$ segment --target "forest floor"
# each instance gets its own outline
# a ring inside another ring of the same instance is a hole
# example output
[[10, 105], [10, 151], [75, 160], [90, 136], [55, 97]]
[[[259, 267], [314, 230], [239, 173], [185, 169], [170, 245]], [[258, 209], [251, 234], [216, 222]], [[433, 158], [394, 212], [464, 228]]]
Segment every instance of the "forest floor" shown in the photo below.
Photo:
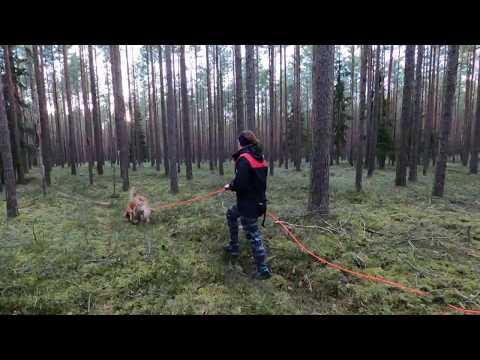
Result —
[[[126, 223], [121, 216], [129, 194], [120, 191], [120, 198], [112, 198], [112, 169], [107, 165], [105, 176], [95, 176], [95, 185], [89, 187], [86, 167], [79, 168], [79, 176], [71, 177], [69, 168], [52, 170], [52, 184], [46, 197], [42, 197], [37, 171], [31, 172], [28, 184], [18, 188], [20, 216], [8, 221], [0, 215], [0, 314], [17, 314], [440, 314], [455, 313], [445, 305], [450, 303], [480, 309], [480, 176], [472, 176], [459, 164], [449, 163], [444, 199], [431, 198], [432, 176], [419, 176], [419, 181], [404, 188], [394, 187], [395, 169], [377, 170], [372, 178], [365, 179], [363, 193], [354, 192], [354, 169], [346, 164], [331, 167], [331, 205], [333, 216], [326, 223], [312, 218], [306, 212], [309, 184], [309, 171], [277, 169], [274, 177], [269, 177], [269, 209], [289, 223], [320, 226], [321, 228], [293, 228], [294, 233], [318, 255], [354, 270], [382, 276], [428, 292], [435, 296], [420, 297], [385, 285], [345, 275], [313, 261], [283, 234], [278, 226], [268, 220], [262, 229], [274, 277], [265, 281], [254, 281], [245, 276], [255, 269], [248, 242], [241, 232], [242, 250], [239, 265], [233, 267], [223, 255], [222, 246], [229, 240], [224, 211], [235, 202], [232, 194], [223, 194], [194, 204], [153, 213], [153, 224], [136, 226]], [[201, 170], [194, 168], [194, 181], [186, 182], [184, 168], [180, 177], [180, 193], [174, 196], [169, 193], [168, 179], [147, 165], [135, 172], [130, 171], [131, 184], [150, 198], [153, 204], [166, 203], [214, 191], [230, 180], [234, 172], [229, 164], [224, 178], [209, 172], [205, 164]]]

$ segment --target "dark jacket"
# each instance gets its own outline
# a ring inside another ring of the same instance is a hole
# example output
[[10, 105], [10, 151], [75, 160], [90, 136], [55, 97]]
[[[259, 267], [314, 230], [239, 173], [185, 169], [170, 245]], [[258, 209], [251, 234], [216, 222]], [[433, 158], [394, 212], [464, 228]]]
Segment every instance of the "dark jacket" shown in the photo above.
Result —
[[235, 171], [236, 175], [234, 179], [230, 184], [230, 190], [236, 192], [237, 200], [237, 205], [240, 215], [249, 218], [256, 218], [262, 215], [259, 204], [261, 203], [265, 204], [266, 200], [266, 188], [268, 168], [267, 162], [264, 159], [261, 148], [254, 145], [249, 145], [236, 152], [232, 157], [235, 162]]

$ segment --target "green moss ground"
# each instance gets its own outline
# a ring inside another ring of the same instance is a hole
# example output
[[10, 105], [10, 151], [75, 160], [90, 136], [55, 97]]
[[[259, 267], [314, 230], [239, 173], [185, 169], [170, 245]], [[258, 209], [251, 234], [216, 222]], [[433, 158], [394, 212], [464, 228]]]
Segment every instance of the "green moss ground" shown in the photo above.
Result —
[[[29, 184], [19, 187], [20, 216], [12, 221], [0, 216], [0, 313], [43, 314], [426, 314], [453, 313], [444, 305], [450, 302], [471, 308], [480, 308], [480, 176], [472, 176], [458, 164], [449, 164], [445, 198], [430, 198], [432, 177], [419, 175], [419, 182], [402, 189], [394, 186], [394, 168], [376, 172], [373, 178], [365, 180], [364, 193], [354, 192], [354, 170], [345, 164], [331, 168], [331, 204], [333, 216], [325, 223], [310, 216], [305, 211], [309, 185], [309, 172], [277, 169], [275, 177], [269, 179], [269, 206], [280, 218], [291, 223], [320, 226], [331, 230], [295, 228], [294, 232], [317, 254], [352, 269], [380, 275], [433, 293], [432, 297], [421, 298], [384, 285], [361, 280], [338, 272], [314, 262], [304, 254], [269, 220], [263, 230], [274, 278], [262, 282], [250, 280], [246, 275], [255, 269], [246, 239], [242, 233], [243, 252], [238, 266], [232, 266], [222, 254], [222, 246], [228, 239], [224, 213], [233, 203], [233, 196], [225, 194], [192, 205], [155, 213], [152, 225], [136, 226], [125, 223], [121, 215], [128, 195], [121, 192], [119, 199], [112, 199], [111, 168], [107, 167], [105, 176], [95, 176], [95, 186], [88, 186], [87, 168], [81, 167], [79, 176], [71, 177], [67, 168], [52, 170], [52, 185], [46, 198], [41, 195], [37, 172], [31, 172]], [[194, 180], [188, 183], [182, 170], [179, 195], [174, 196], [168, 193], [168, 179], [147, 166], [130, 174], [131, 184], [151, 198], [152, 203], [166, 203], [213, 191], [229, 181], [232, 175], [231, 165], [223, 179], [205, 169], [194, 169]]]

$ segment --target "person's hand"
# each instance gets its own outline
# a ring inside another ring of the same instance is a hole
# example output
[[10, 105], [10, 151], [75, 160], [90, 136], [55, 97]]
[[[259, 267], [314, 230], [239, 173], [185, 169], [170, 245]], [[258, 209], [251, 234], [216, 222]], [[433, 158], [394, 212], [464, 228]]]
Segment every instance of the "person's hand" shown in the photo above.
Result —
[[224, 187], [225, 190], [230, 190], [230, 184], [226, 184]]

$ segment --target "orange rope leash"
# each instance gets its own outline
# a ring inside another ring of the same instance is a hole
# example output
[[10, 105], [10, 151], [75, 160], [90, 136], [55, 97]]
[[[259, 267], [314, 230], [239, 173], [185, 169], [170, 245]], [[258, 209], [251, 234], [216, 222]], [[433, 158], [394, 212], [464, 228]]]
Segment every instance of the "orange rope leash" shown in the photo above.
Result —
[[183, 205], [189, 205], [195, 202], [207, 199], [225, 191], [225, 190], [226, 189], [222, 188], [204, 195], [196, 196], [190, 199], [186, 200], [179, 201], [171, 203], [160, 205], [153, 207], [153, 210], [168, 209]]
[[[272, 213], [268, 213], [268, 216], [273, 220], [275, 224], [279, 225], [291, 240], [298, 245], [300, 249], [317, 261], [336, 270], [351, 274], [363, 279], [383, 283], [388, 285], [414, 294], [418, 296], [431, 296], [431, 294], [418, 289], [412, 288], [397, 282], [395, 282], [380, 276], [375, 276], [351, 270], [337, 264], [328, 261], [317, 255], [306, 247], [293, 233], [284, 223], [280, 221], [276, 215]], [[471, 314], [480, 315], [480, 310], [470, 310], [450, 304], [447, 304], [448, 307], [457, 311], [462, 312], [465, 314]]]

